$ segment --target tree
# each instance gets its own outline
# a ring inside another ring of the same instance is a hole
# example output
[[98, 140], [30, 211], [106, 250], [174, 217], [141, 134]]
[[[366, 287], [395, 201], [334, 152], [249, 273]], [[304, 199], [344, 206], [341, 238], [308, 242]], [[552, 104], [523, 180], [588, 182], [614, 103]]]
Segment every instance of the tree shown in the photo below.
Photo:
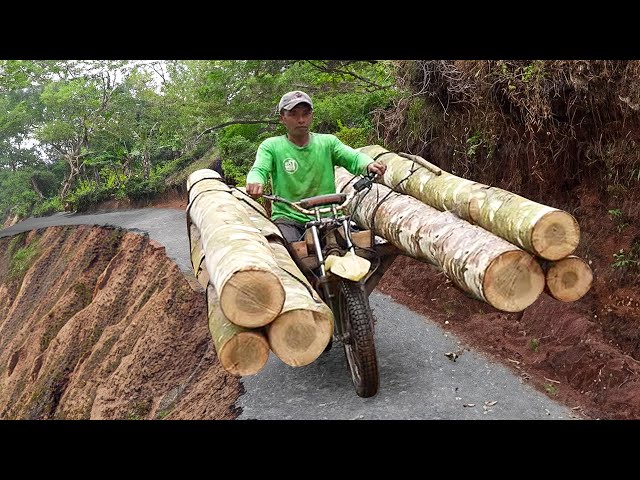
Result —
[[48, 147], [53, 156], [64, 159], [69, 167], [61, 189], [60, 198], [65, 198], [84, 165], [84, 161], [91, 152], [91, 140], [108, 128], [109, 124], [116, 121], [112, 107], [113, 99], [117, 95], [122, 79], [130, 69], [129, 61], [92, 61], [90, 62], [71, 62], [59, 73], [59, 78], [46, 84], [40, 97], [43, 107], [43, 124], [36, 130], [36, 138]]

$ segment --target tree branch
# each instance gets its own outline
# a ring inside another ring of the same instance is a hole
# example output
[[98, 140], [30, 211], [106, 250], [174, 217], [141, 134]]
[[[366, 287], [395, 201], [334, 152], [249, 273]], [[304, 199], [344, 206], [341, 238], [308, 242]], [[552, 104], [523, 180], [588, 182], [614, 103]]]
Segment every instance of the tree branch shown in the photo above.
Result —
[[215, 130], [231, 125], [238, 124], [273, 124], [277, 125], [281, 122], [274, 120], [231, 120], [233, 121], [226, 122], [206, 129], [202, 132], [195, 138], [194, 143], [197, 143], [200, 138], [204, 135], [210, 133]]
[[43, 199], [44, 197], [43, 193], [42, 193], [37, 184], [37, 182], [35, 176], [32, 175], [30, 179], [32, 185], [36, 193], [39, 195], [40, 199]]
[[336, 66], [331, 66], [316, 64], [310, 60], [306, 60], [308, 63], [318, 70], [323, 72], [330, 73], [335, 73], [343, 75], [347, 75], [359, 80], [369, 86], [374, 88], [372, 91], [388, 89], [393, 85], [380, 85], [360, 76], [355, 73], [351, 71], [340, 68]]

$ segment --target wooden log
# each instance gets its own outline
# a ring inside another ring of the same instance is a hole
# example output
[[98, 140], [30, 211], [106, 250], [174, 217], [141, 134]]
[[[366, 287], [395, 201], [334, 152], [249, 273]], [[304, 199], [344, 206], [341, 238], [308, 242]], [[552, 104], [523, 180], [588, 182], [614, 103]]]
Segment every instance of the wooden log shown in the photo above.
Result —
[[[346, 207], [359, 227], [370, 229], [396, 246], [402, 253], [431, 264], [442, 270], [455, 285], [472, 296], [488, 303], [498, 309], [510, 312], [522, 311], [534, 302], [543, 291], [545, 282], [541, 267], [533, 256], [503, 239], [477, 226], [469, 224], [452, 213], [439, 211], [410, 196], [394, 192], [384, 185], [374, 184], [370, 190], [359, 193]], [[352, 175], [341, 167], [336, 167], [336, 185], [338, 191], [350, 192], [353, 188]]]
[[380, 182], [398, 192], [408, 194], [441, 211], [451, 211], [468, 222], [476, 224], [533, 254], [549, 260], [558, 260], [571, 254], [579, 244], [580, 232], [579, 226], [574, 217], [566, 212], [532, 201], [508, 191], [468, 180], [443, 171], [439, 174], [408, 159], [387, 150], [380, 146], [374, 145], [358, 149], [386, 164], [387, 169]]
[[265, 327], [270, 347], [274, 354], [285, 363], [295, 367], [309, 364], [318, 358], [330, 341], [333, 333], [334, 321], [332, 312], [313, 289], [293, 260], [284, 246], [272, 241], [270, 245], [281, 268], [280, 277], [286, 292], [286, 299], [281, 314], [273, 321]]
[[236, 325], [228, 320], [220, 308], [219, 299], [214, 287], [208, 282], [209, 275], [204, 262], [204, 254], [199, 232], [187, 217], [187, 225], [189, 233], [192, 266], [197, 280], [206, 292], [209, 329], [217, 355], [223, 368], [228, 372], [234, 375], [245, 376], [254, 374], [261, 370], [267, 362], [270, 350], [267, 339], [262, 329], [253, 330]]
[[201, 241], [199, 232], [195, 226], [188, 219], [188, 227], [190, 234], [189, 238], [191, 247], [191, 262], [195, 277], [199, 284], [206, 290], [209, 283], [209, 277], [208, 272], [204, 264], [204, 260], [205, 256]]
[[232, 374], [242, 376], [252, 375], [260, 371], [266, 364], [270, 351], [267, 339], [261, 329], [250, 329], [236, 325], [228, 320], [220, 308], [220, 302], [214, 287], [209, 283], [207, 289], [208, 319], [209, 328], [220, 363], [226, 371]]
[[431, 172], [436, 175], [442, 175], [442, 170], [438, 167], [425, 160], [425, 159], [419, 156], [400, 152], [397, 154], [402, 157], [407, 158], [412, 161], [425, 168]]
[[592, 270], [586, 261], [579, 257], [572, 255], [554, 262], [541, 262], [541, 266], [545, 272], [546, 284], [546, 292], [550, 295], [558, 300], [565, 302], [570, 302], [578, 300], [585, 295], [592, 286], [593, 276]]
[[244, 202], [244, 206], [255, 227], [272, 240], [269, 244], [280, 268], [279, 273], [286, 295], [281, 314], [265, 328], [270, 347], [274, 354], [285, 363], [294, 367], [306, 365], [314, 361], [322, 353], [332, 337], [334, 321], [332, 311], [323, 301], [300, 270], [284, 245], [279, 229], [266, 216], [266, 212], [261, 212], [248, 202]]
[[205, 254], [205, 264], [209, 273], [211, 283], [219, 294], [219, 300], [222, 311], [229, 320], [237, 325], [253, 328], [263, 326], [274, 320], [281, 312], [285, 299], [285, 293], [278, 274], [279, 269], [268, 242], [263, 234], [254, 227], [241, 202], [231, 194], [231, 188], [222, 182], [215, 171], [204, 172], [200, 169], [190, 176], [187, 183], [189, 190], [189, 203], [187, 210], [189, 217], [200, 233], [202, 243]]

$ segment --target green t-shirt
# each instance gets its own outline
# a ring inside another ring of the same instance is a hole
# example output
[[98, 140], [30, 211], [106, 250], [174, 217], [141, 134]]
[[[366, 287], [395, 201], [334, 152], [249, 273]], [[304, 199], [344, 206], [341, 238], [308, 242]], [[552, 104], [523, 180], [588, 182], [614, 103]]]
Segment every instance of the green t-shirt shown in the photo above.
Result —
[[[270, 175], [273, 194], [294, 202], [304, 198], [336, 192], [334, 166], [338, 165], [343, 167], [353, 174], [362, 174], [366, 172], [367, 165], [374, 161], [371, 157], [344, 144], [335, 135], [327, 134], [310, 133], [310, 140], [304, 147], [300, 147], [291, 142], [286, 135], [269, 138], [262, 142], [258, 148], [255, 162], [247, 176], [247, 183], [261, 183], [265, 186]], [[271, 219], [275, 220], [282, 217], [305, 223], [311, 218], [280, 202], [273, 202]]]

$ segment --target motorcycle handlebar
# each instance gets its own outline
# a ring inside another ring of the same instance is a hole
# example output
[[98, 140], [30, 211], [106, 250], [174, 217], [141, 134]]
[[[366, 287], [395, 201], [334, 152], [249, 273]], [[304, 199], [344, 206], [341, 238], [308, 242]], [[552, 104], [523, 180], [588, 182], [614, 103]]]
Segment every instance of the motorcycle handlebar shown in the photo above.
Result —
[[351, 200], [355, 195], [364, 189], [370, 187], [377, 176], [377, 174], [369, 172], [365, 175], [354, 184], [353, 189], [346, 197], [342, 203], [336, 206], [333, 204], [329, 207], [323, 208], [315, 208], [314, 210], [309, 210], [301, 206], [301, 204], [308, 202], [308, 198], [296, 202], [292, 202], [282, 197], [271, 195], [263, 195], [263, 197], [269, 200], [284, 203], [304, 214], [309, 215], [315, 215], [316, 209], [321, 213], [330, 213], [334, 208], [337, 210], [342, 210]]

